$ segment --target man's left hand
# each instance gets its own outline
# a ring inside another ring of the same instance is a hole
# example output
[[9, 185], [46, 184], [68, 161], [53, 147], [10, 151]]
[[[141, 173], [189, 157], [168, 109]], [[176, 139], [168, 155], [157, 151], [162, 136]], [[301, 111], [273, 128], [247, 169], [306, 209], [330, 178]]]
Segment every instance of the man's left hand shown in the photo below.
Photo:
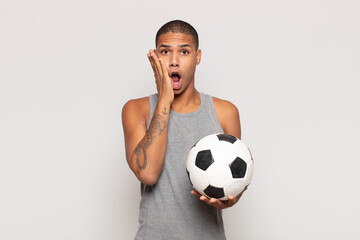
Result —
[[191, 193], [192, 194], [198, 197], [199, 197], [200, 200], [218, 209], [223, 209], [231, 207], [238, 202], [238, 201], [242, 195], [247, 189], [247, 185], [244, 190], [236, 197], [230, 195], [227, 200], [222, 201], [218, 199], [214, 198], [212, 198], [210, 199], [205, 196], [201, 195], [200, 193], [195, 190], [192, 190]]

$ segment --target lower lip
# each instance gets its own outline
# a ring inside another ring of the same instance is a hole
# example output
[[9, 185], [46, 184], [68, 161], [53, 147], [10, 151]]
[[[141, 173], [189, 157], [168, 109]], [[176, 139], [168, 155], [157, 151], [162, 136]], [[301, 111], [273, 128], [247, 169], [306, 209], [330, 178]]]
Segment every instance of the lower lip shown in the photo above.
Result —
[[182, 80], [180, 78], [179, 81], [176, 82], [172, 81], [172, 86], [174, 90], [176, 90], [180, 89], [182, 84]]

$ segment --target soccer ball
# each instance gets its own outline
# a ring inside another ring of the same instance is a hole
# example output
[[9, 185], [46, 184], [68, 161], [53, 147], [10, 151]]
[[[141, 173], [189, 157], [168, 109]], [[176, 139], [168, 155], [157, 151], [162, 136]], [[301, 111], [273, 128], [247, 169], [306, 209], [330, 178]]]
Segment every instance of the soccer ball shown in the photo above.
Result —
[[230, 194], [235, 197], [244, 190], [245, 187], [250, 183], [253, 173], [253, 168], [254, 162], [249, 148], [239, 139], [231, 135], [225, 134], [212, 134], [200, 139], [191, 149], [188, 155], [187, 162], [187, 171], [190, 182], [195, 190], [209, 198], [216, 198], [222, 200], [226, 200]]

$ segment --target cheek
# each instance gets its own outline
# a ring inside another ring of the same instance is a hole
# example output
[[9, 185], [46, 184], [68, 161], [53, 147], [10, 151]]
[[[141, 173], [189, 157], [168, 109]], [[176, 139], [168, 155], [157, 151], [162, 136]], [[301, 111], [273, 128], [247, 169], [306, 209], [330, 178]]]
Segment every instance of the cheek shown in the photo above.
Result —
[[194, 74], [196, 68], [196, 64], [194, 63], [190, 63], [192, 64], [188, 64], [186, 67], [187, 72], [186, 70], [187, 73], [189, 74], [186, 74], [190, 76]]

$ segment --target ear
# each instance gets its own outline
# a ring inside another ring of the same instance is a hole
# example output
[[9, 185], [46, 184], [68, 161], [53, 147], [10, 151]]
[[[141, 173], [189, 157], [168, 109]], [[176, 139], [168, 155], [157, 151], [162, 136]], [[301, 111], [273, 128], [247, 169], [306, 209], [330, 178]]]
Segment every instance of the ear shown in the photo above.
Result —
[[196, 53], [196, 65], [199, 65], [201, 61], [202, 52], [201, 49], [198, 49]]

